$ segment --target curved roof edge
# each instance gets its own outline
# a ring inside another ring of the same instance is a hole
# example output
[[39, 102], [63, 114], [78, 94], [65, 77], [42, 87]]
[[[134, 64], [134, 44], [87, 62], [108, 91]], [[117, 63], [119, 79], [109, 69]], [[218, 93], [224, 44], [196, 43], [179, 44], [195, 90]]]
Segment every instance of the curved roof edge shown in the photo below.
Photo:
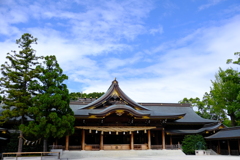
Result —
[[122, 99], [124, 103], [130, 106], [139, 108], [141, 110], [149, 110], [148, 108], [141, 105], [137, 103], [127, 96], [121, 89], [118, 84], [118, 81], [115, 79], [112, 83], [110, 87], [109, 88], [106, 93], [96, 100], [88, 104], [82, 108], [80, 109], [85, 109], [93, 107], [97, 107], [105, 103], [107, 99], [108, 100], [111, 96], [116, 96]]
[[113, 105], [99, 112], [89, 112], [89, 115], [98, 115], [100, 116], [108, 114], [110, 112], [117, 110], [123, 110], [131, 113], [135, 116], [148, 116], [151, 114], [147, 113], [142, 113], [137, 110], [136, 110], [131, 107], [127, 105], [121, 105], [117, 104], [119, 105]]
[[168, 133], [166, 134], [174, 135], [189, 134], [195, 134], [202, 133], [207, 131], [211, 131], [218, 130], [221, 128], [222, 124], [220, 123], [215, 123], [213, 124], [209, 124], [205, 125], [201, 128], [196, 130], [169, 130], [165, 131]]

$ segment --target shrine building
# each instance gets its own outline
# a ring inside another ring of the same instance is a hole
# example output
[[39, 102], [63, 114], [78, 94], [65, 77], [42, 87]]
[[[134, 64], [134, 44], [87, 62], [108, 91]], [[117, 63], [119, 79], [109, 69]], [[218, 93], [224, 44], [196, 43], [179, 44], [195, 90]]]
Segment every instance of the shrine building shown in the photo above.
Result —
[[121, 89], [117, 80], [114, 80], [105, 94], [98, 98], [82, 98], [76, 101], [71, 101], [70, 104], [75, 116], [75, 132], [72, 136], [67, 136], [55, 142], [54, 145], [58, 146], [62, 146], [62, 149], [69, 150], [136, 150], [159, 149], [181, 149], [181, 143], [185, 135], [190, 134], [201, 134], [205, 137], [212, 135], [220, 129], [224, 127], [222, 124], [215, 120], [207, 119], [202, 118], [196, 114], [190, 104], [168, 103], [137, 103], [126, 95]]

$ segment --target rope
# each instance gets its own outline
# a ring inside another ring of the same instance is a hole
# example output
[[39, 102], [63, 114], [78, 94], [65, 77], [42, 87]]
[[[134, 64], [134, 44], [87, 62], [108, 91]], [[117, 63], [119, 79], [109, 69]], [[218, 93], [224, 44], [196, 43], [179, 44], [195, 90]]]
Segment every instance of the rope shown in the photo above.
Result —
[[33, 144], [37, 145], [35, 144], [40, 144], [41, 140], [41, 138], [38, 139], [33, 141], [28, 140], [22, 136], [17, 137], [20, 138], [22, 138], [24, 141], [24, 145], [35, 145]]
[[157, 127], [142, 126], [144, 127], [129, 126], [121, 127], [123, 126], [113, 127], [109, 127], [105, 126], [107, 127], [101, 126], [76, 126], [75, 128], [79, 129], [90, 130], [96, 130], [102, 132], [111, 132], [109, 131], [114, 132], [131, 132], [135, 131], [148, 130], [156, 128]]

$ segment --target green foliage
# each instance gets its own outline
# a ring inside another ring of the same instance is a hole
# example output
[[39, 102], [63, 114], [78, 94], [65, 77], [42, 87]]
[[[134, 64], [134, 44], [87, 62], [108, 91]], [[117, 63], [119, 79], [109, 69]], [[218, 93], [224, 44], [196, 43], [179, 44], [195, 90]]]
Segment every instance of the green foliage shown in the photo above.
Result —
[[199, 100], [201, 99], [197, 97], [195, 98], [185, 98], [182, 100], [178, 102], [181, 103], [190, 103], [193, 107], [197, 107], [198, 111], [197, 109], [196, 113], [203, 118], [209, 119], [213, 118], [214, 111], [213, 111], [211, 107], [208, 103], [207, 93], [206, 92], [202, 100]]
[[235, 52], [234, 55], [239, 57], [237, 58], [238, 59], [234, 61], [233, 59], [228, 59], [226, 63], [228, 64], [232, 63], [235, 64], [240, 65], [240, 52]]
[[[4, 104], [2, 108], [5, 110], [1, 113], [0, 120], [0, 125], [12, 118], [20, 118], [21, 124], [24, 124], [24, 119], [30, 116], [28, 110], [29, 107], [32, 106], [32, 98], [36, 93], [30, 88], [31, 84], [38, 75], [39, 71], [36, 67], [40, 58], [35, 55], [35, 50], [31, 48], [31, 45], [37, 43], [37, 39], [31, 35], [26, 33], [21, 36], [20, 40], [19, 38], [16, 42], [21, 50], [17, 53], [16, 51], [12, 51], [12, 54], [8, 53], [7, 54], [6, 58], [8, 61], [1, 65], [1, 70], [2, 76], [0, 79], [0, 90], [1, 90], [0, 94], [4, 94], [2, 100]], [[22, 151], [22, 139], [19, 139], [18, 153]], [[20, 136], [22, 136], [22, 132], [20, 130]]]
[[240, 91], [240, 87], [239, 83], [240, 81], [239, 72], [230, 68], [226, 70], [225, 71], [220, 68], [218, 74], [214, 77], [216, 77], [216, 81], [212, 81], [212, 86], [210, 90], [210, 97], [211, 101], [210, 103], [213, 107], [216, 113], [220, 115], [224, 118], [225, 114], [229, 116], [231, 120], [231, 125], [234, 126], [238, 125], [237, 121], [240, 117], [240, 104], [239, 106], [240, 100], [240, 94], [239, 96]]
[[206, 144], [205, 140], [202, 135], [185, 135], [183, 140], [182, 143], [182, 149], [184, 153], [189, 155], [190, 154], [195, 154], [195, 150], [205, 150], [206, 148]]
[[31, 83], [37, 75], [38, 71], [36, 68], [36, 64], [38, 64], [38, 60], [40, 57], [35, 56], [35, 51], [31, 47], [32, 44], [36, 43], [37, 39], [27, 33], [22, 35], [21, 39], [16, 40], [16, 42], [22, 50], [18, 52], [12, 50], [13, 54], [8, 53], [6, 58], [8, 61], [1, 65], [1, 72], [3, 76], [0, 79], [0, 83], [1, 93], [6, 95], [2, 99], [4, 103], [3, 109], [6, 109], [2, 112], [2, 116], [0, 118], [0, 123], [4, 123], [11, 118], [16, 117], [22, 117], [22, 118], [28, 114], [28, 107], [31, 106], [32, 96], [34, 93], [29, 87]]
[[[231, 127], [232, 126], [231, 121], [232, 120], [226, 119], [223, 121], [221, 122], [226, 126]], [[239, 124], [240, 124], [240, 123], [239, 122]]]
[[[185, 98], [179, 103], [191, 103], [193, 107], [194, 106], [198, 108], [197, 114], [204, 118], [211, 119], [216, 119], [221, 120], [225, 124], [228, 126], [233, 126], [240, 125], [240, 91], [240, 81], [239, 72], [230, 68], [226, 70], [222, 70], [221, 67], [218, 72], [215, 76], [215, 80], [210, 82], [212, 82], [212, 86], [209, 93], [206, 92], [201, 101], [199, 98], [191, 98], [189, 99]], [[230, 117], [231, 123], [230, 125], [228, 118], [229, 117]]]
[[[185, 98], [179, 103], [190, 103], [194, 106], [198, 107], [198, 111], [196, 113], [203, 117], [204, 118], [209, 118], [209, 115], [213, 116], [222, 121], [224, 125], [231, 126], [236, 126], [240, 125], [240, 72], [231, 68], [224, 70], [220, 68], [218, 72], [215, 76], [215, 80], [210, 82], [212, 82], [212, 86], [209, 93], [205, 93], [205, 94], [202, 101], [199, 100], [199, 98], [191, 98], [189, 99]], [[238, 57], [236, 60], [230, 59], [227, 60], [228, 65], [230, 63], [240, 65], [240, 52], [236, 52], [233, 54]], [[228, 118], [230, 116], [231, 124]]]
[[38, 137], [38, 138], [43, 137], [46, 139], [50, 137], [59, 138], [63, 137], [63, 136], [72, 134], [74, 131], [74, 127], [73, 127], [75, 119], [74, 114], [69, 105], [69, 96], [67, 86], [62, 82], [68, 78], [63, 72], [58, 63], [55, 56], [46, 56], [44, 62], [45, 66], [38, 66], [38, 68], [41, 72], [37, 80], [33, 82], [32, 88], [38, 91], [38, 94], [34, 97], [32, 102], [33, 106], [29, 107], [28, 111], [32, 116], [34, 120], [30, 122], [26, 125], [21, 125], [20, 128], [26, 135]]
[[3, 97], [0, 95], [0, 105], [2, 102]]
[[94, 92], [90, 93], [86, 94], [88, 93], [75, 92], [71, 92], [70, 95], [70, 100], [78, 100], [80, 98], [97, 98], [101, 97], [104, 93], [105, 92]]

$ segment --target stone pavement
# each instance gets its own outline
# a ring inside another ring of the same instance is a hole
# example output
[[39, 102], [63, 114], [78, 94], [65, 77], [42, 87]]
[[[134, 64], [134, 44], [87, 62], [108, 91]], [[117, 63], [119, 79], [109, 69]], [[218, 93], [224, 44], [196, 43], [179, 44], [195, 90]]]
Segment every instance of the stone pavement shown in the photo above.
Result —
[[[63, 151], [63, 155], [61, 156], [61, 160], [240, 160], [240, 156], [231, 156], [213, 155], [197, 156], [191, 155], [191, 156], [183, 154], [181, 150], [143, 150], [139, 151], [133, 150], [135, 151]], [[5, 157], [4, 160], [58, 160], [57, 156], [53, 156], [49, 157], [50, 156], [46, 157], [34, 157], [18, 157], [17, 159], [14, 157]]]
[[124, 151], [120, 150], [122, 151], [64, 151], [62, 157], [61, 155], [61, 160], [146, 160], [144, 159], [151, 160], [160, 160], [158, 159], [165, 160], [215, 160], [240, 160], [240, 156], [231, 156], [213, 155], [197, 156], [191, 155], [191, 156], [183, 154], [181, 150], [146, 150], [136, 151], [138, 150], [130, 151]]
[[[156, 156], [136, 157], [124, 158], [118, 157], [108, 158], [110, 157], [104, 158], [103, 157], [97, 158], [81, 158], [81, 160], [239, 160], [240, 158], [239, 156], [217, 156], [213, 155], [213, 156], [181, 156]], [[71, 160], [70, 158], [69, 160]]]

